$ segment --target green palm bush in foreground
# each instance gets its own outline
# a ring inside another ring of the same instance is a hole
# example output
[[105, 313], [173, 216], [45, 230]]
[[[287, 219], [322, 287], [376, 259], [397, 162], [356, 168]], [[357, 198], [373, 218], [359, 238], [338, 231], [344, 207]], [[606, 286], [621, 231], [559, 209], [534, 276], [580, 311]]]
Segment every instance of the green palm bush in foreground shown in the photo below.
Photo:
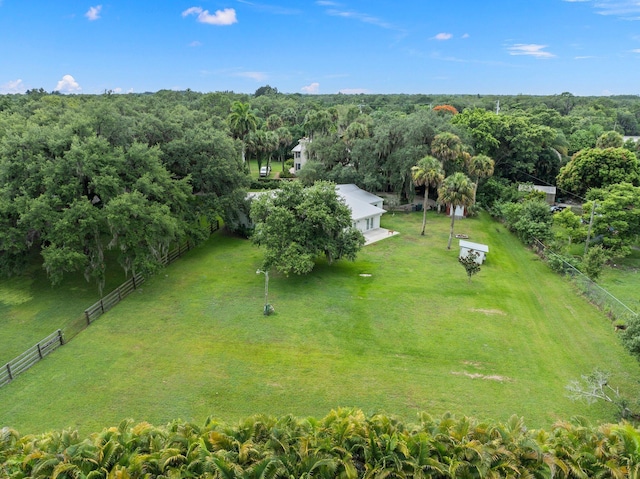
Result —
[[17, 478], [33, 477], [52, 478], [178, 478], [195, 477], [229, 479], [320, 478], [356, 479], [363, 478], [528, 477], [640, 477], [640, 431], [627, 423], [592, 426], [578, 419], [557, 423], [548, 431], [527, 429], [520, 418], [513, 416], [505, 423], [482, 423], [467, 417], [456, 417], [446, 414], [436, 419], [426, 414], [420, 415], [418, 425], [408, 425], [386, 415], [367, 416], [359, 409], [338, 409], [321, 419], [308, 418], [253, 416], [232, 427], [208, 419], [202, 427], [176, 420], [163, 427], [129, 421], [83, 438], [71, 430], [24, 436], [9, 428], [0, 429], [0, 477]]

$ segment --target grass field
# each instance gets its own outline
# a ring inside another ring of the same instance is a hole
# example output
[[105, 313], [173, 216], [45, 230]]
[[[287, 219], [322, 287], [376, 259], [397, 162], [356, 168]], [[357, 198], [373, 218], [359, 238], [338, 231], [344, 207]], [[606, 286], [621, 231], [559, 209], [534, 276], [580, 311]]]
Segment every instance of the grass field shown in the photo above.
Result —
[[621, 260], [617, 260], [615, 266], [610, 268], [605, 268], [598, 281], [600, 285], [616, 297], [631, 309], [640, 314], [640, 296], [637, 291], [640, 291], [640, 250], [633, 249], [631, 255]]
[[[96, 283], [87, 283], [82, 275], [66, 275], [62, 283], [54, 287], [50, 283], [41, 267], [35, 261], [21, 276], [8, 279], [0, 279], [0, 364], [4, 364], [58, 329], [64, 329], [69, 338], [84, 326], [83, 310], [100, 299]], [[105, 293], [114, 289], [125, 280], [124, 272], [113, 260], [114, 267], [107, 270]]]
[[[613, 372], [612, 380], [632, 399], [639, 395], [640, 366], [622, 348], [608, 320], [502, 227], [487, 217], [457, 221], [457, 231], [491, 247], [486, 264], [470, 284], [457, 260], [457, 248], [446, 251], [449, 219], [429, 214], [426, 236], [419, 236], [421, 213], [384, 215], [383, 225], [402, 234], [365, 247], [355, 263], [342, 262], [329, 266], [320, 261], [312, 274], [300, 278], [271, 275], [270, 300], [277, 314], [262, 316], [264, 275], [255, 275], [262, 253], [249, 242], [218, 233], [153, 279], [60, 350], [0, 391], [0, 426], [11, 425], [24, 433], [72, 427], [86, 432], [117, 423], [125, 417], [161, 424], [175, 418], [201, 422], [210, 415], [229, 422], [257, 413], [323, 416], [337, 406], [356, 406], [367, 412], [384, 411], [413, 420], [418, 410], [438, 414], [445, 411], [501, 421], [513, 414], [524, 416], [529, 427], [547, 426], [557, 420], [581, 414], [595, 421], [615, 420], [612, 408], [576, 403], [565, 397], [565, 384], [596, 367]], [[8, 283], [8, 296], [22, 295], [20, 282]], [[29, 299], [14, 307], [29, 307]]]

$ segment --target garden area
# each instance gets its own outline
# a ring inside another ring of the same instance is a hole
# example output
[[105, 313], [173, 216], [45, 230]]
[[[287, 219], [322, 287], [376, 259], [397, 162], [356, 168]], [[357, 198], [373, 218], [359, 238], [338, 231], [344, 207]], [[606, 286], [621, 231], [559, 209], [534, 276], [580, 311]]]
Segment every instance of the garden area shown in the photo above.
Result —
[[[611, 372], [611, 380], [627, 398], [638, 397], [640, 366], [622, 347], [608, 319], [574, 291], [570, 283], [554, 273], [503, 226], [485, 215], [456, 222], [456, 232], [489, 246], [488, 260], [470, 283], [457, 260], [457, 242], [447, 251], [448, 217], [428, 213], [425, 237], [420, 235], [422, 213], [386, 213], [382, 226], [401, 233], [363, 248], [355, 262], [339, 262], [330, 266], [321, 259], [312, 273], [304, 277], [271, 275], [268, 298], [276, 313], [263, 316], [264, 276], [255, 274], [263, 253], [248, 241], [219, 232], [160, 273], [64, 347], [0, 390], [0, 423], [26, 433], [71, 427], [87, 433], [117, 423], [126, 418], [160, 424], [179, 418], [200, 423], [210, 416], [231, 422], [257, 413], [322, 417], [337, 406], [356, 407], [368, 413], [385, 412], [413, 420], [418, 412], [461, 414], [502, 421], [514, 414], [524, 417], [529, 427], [547, 427], [556, 421], [578, 415], [596, 421], [616, 421], [615, 408], [605, 404], [588, 405], [568, 399], [565, 385], [598, 367]], [[50, 294], [49, 312], [71, 303], [80, 312], [92, 302], [89, 284], [85, 296], [69, 300], [71, 292], [83, 283], [68, 280], [53, 288], [35, 270], [28, 278], [1, 282], [2, 300], [3, 316], [22, 319], [1, 324], [0, 338], [16, 337], [41, 327], [44, 336], [59, 327], [61, 319], [36, 311], [43, 295]]]

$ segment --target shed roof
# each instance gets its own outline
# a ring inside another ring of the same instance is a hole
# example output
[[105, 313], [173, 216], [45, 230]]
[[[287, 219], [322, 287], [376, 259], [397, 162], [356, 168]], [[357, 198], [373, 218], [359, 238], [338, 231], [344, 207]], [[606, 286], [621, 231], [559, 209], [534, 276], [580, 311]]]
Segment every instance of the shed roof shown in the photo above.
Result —
[[459, 240], [459, 245], [461, 248], [465, 248], [483, 252], [488, 254], [489, 250], [489, 249], [488, 245], [481, 244], [468, 241], [464, 240]]
[[540, 191], [549, 194], [556, 194], [556, 187], [554, 186], [535, 185], [527, 184], [521, 184], [517, 187], [519, 191], [533, 191], [531, 190]]

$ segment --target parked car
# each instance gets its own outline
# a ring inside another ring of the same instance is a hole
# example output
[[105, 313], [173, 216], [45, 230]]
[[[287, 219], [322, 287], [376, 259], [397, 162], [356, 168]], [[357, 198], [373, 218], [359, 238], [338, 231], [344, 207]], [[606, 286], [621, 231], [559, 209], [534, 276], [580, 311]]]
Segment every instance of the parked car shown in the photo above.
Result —
[[550, 207], [550, 211], [553, 213], [555, 213], [563, 211], [565, 208], [566, 210], [566, 206], [558, 205], [554, 205]]
[[261, 177], [265, 177], [269, 175], [271, 170], [271, 168], [266, 166], [264, 166], [260, 168], [259, 176]]

